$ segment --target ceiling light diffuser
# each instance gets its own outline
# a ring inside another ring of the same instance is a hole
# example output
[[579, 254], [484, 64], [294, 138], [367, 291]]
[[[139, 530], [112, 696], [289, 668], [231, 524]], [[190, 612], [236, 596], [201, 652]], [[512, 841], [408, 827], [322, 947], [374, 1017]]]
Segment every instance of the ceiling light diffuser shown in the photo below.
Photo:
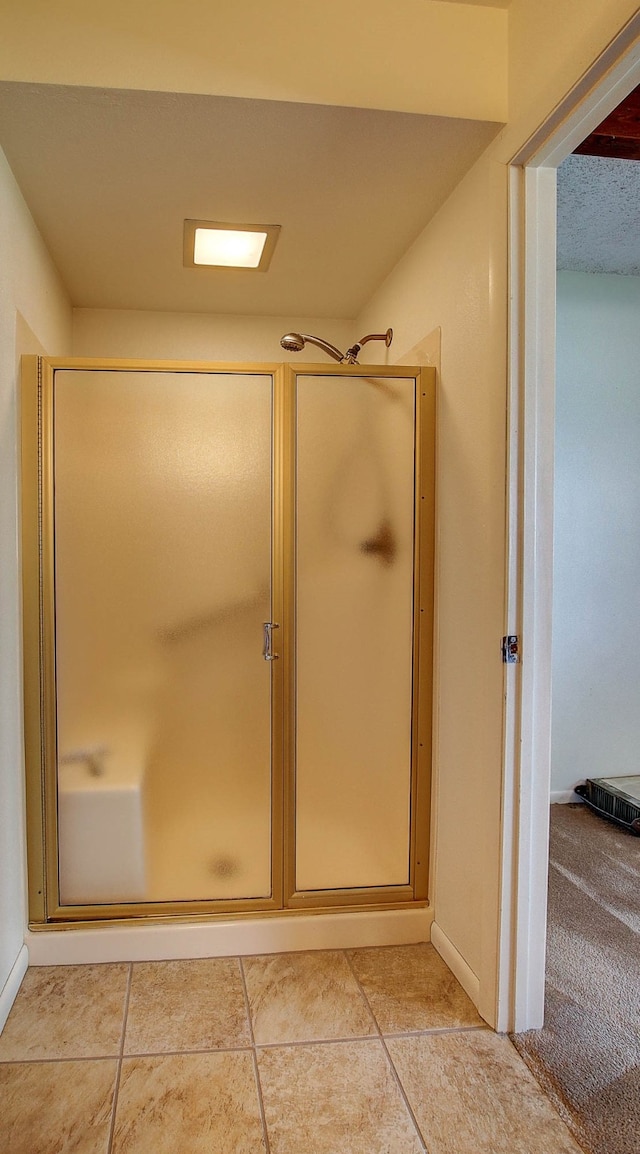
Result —
[[233, 224], [196, 220], [184, 220], [184, 263], [186, 267], [208, 267], [246, 269], [257, 271], [267, 271], [280, 229], [280, 225]]

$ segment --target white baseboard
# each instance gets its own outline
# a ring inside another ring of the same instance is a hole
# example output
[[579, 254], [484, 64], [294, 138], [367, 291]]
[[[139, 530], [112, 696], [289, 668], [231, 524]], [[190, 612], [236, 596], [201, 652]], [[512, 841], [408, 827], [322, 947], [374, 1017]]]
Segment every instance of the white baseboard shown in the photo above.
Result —
[[10, 972], [6, 982], [0, 993], [0, 1033], [3, 1028], [28, 967], [29, 957], [27, 946], [23, 945]]
[[552, 791], [550, 795], [550, 800], [551, 804], [582, 803], [582, 800], [573, 789], [566, 791]]
[[447, 936], [436, 922], [434, 921], [431, 927], [431, 942], [446, 964], [455, 976], [476, 1007], [479, 1005], [480, 993], [480, 986], [479, 979]]
[[179, 959], [390, 945], [429, 941], [433, 912], [427, 907], [402, 910], [278, 916], [224, 921], [194, 922], [143, 926], [109, 925], [87, 928], [72, 926], [63, 930], [42, 929], [28, 932], [29, 963], [36, 966], [44, 965]]

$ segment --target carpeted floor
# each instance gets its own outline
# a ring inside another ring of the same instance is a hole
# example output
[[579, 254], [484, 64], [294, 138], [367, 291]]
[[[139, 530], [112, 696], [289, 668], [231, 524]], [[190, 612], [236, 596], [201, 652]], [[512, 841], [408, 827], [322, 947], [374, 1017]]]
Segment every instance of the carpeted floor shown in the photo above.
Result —
[[545, 1027], [541, 1030], [512, 1036], [514, 1044], [585, 1150], [592, 1154], [637, 1154], [640, 1150], [640, 839], [597, 817], [583, 805], [554, 805], [551, 809], [551, 831]]

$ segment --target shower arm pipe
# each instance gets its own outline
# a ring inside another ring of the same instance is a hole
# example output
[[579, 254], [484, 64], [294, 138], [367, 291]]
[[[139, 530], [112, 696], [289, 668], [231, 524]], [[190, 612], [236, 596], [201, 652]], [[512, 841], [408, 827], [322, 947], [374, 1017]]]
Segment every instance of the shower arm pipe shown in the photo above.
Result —
[[352, 346], [348, 349], [342, 359], [343, 363], [352, 364], [358, 364], [357, 357], [363, 346], [367, 343], [373, 340], [377, 340], [384, 341], [387, 348], [391, 345], [393, 337], [393, 330], [389, 327], [385, 333], [369, 334], [361, 338]]

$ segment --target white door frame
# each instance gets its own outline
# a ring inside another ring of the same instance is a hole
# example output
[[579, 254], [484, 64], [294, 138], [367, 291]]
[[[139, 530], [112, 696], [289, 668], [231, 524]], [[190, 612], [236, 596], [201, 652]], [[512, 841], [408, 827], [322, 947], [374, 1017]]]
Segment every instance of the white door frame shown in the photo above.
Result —
[[519, 1031], [543, 1026], [544, 1002], [550, 785], [554, 424], [555, 405], [556, 168], [640, 81], [640, 16], [638, 12], [516, 157], [510, 165], [510, 310], [508, 496], [508, 536], [506, 632], [521, 635], [521, 665], [506, 668], [505, 759], [502, 862], [503, 914], [499, 948], [498, 1029]]

